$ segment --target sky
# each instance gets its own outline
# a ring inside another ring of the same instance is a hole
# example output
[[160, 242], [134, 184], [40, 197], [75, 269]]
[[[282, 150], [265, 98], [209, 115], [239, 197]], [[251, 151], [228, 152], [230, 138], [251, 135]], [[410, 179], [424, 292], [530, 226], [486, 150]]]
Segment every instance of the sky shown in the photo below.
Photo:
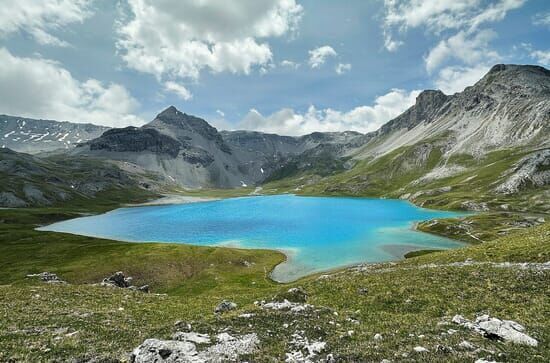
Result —
[[290, 135], [300, 135], [318, 131], [373, 131], [414, 104], [416, 96], [424, 89], [440, 89], [447, 94], [458, 92], [480, 79], [492, 65], [499, 63], [535, 64], [550, 67], [550, 0], [233, 0], [0, 0], [0, 113], [35, 118], [88, 122], [115, 127], [144, 125], [170, 104], [182, 111], [201, 117], [220, 129], [246, 129]]

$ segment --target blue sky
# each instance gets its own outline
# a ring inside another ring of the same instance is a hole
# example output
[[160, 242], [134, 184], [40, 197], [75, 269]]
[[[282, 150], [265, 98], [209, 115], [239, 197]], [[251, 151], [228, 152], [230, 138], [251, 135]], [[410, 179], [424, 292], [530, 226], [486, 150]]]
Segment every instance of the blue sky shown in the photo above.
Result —
[[232, 2], [221, 0], [186, 1], [178, 0], [51, 0], [47, 2], [36, 0], [7, 0], [0, 12], [0, 113], [103, 124], [113, 126], [140, 125], [150, 120], [165, 107], [172, 104], [185, 112], [201, 116], [220, 128], [244, 128], [294, 135], [316, 131], [338, 131], [352, 129], [363, 132], [374, 130], [412, 105], [420, 90], [438, 88], [447, 93], [454, 93], [475, 82], [495, 63], [517, 63], [550, 65], [550, 3], [546, 0], [387, 0], [383, 1], [285, 0], [243, 0]]

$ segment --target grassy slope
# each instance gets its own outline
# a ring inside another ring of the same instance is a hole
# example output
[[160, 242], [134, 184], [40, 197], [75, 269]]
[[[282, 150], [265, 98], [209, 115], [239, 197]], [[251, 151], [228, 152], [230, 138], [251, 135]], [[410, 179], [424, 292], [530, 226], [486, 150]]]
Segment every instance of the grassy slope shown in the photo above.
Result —
[[[20, 270], [11, 277], [2, 274], [3, 285], [0, 289], [0, 361], [10, 358], [32, 361], [74, 357], [126, 359], [128, 352], [147, 337], [169, 338], [177, 329], [176, 321], [190, 322], [196, 332], [214, 333], [227, 328], [233, 334], [256, 332], [262, 343], [259, 351], [251, 359], [255, 361], [272, 361], [273, 355], [281, 361], [290, 349], [289, 340], [292, 333], [303, 330], [308, 339], [328, 342], [327, 351], [346, 361], [379, 361], [383, 359], [406, 360], [401, 354], [406, 353], [416, 361], [472, 361], [477, 357], [493, 358], [503, 361], [539, 362], [550, 358], [550, 326], [547, 313], [550, 309], [549, 271], [534, 273], [528, 271], [497, 268], [487, 266], [418, 268], [429, 263], [443, 264], [472, 258], [478, 261], [544, 262], [550, 260], [550, 223], [492, 242], [458, 250], [434, 253], [394, 264], [381, 264], [366, 273], [344, 270], [324, 279], [313, 276], [286, 286], [277, 285], [265, 280], [263, 267], [277, 262], [279, 256], [258, 251], [217, 250], [219, 265], [198, 272], [196, 276], [188, 280], [183, 276], [171, 287], [159, 285], [158, 290], [170, 291], [168, 295], [147, 294], [82, 285], [53, 286], [18, 278], [29, 268], [10, 257], [11, 266], [20, 266]], [[525, 325], [528, 333], [541, 341], [539, 347], [533, 348], [492, 341], [454, 325], [440, 323], [459, 313], [471, 318], [480, 313], [487, 313], [505, 319], [513, 319]], [[308, 303], [324, 308], [313, 314], [293, 315], [263, 311], [254, 306], [254, 300], [268, 299], [275, 294], [298, 284], [309, 293]], [[139, 257], [136, 268], [152, 265], [159, 271], [171, 271], [170, 262], [188, 263], [186, 246], [176, 246], [169, 250], [159, 247], [152, 256], [149, 245], [137, 245]], [[75, 264], [69, 269], [63, 259], [52, 259], [47, 265], [75, 281], [85, 281], [96, 272], [96, 264]], [[119, 244], [124, 253], [108, 248], [109, 254], [96, 256], [94, 261], [104, 261], [99, 266], [112, 264], [111, 270], [117, 269], [136, 244]], [[239, 304], [239, 310], [216, 318], [211, 310], [223, 298], [232, 299]], [[465, 339], [496, 354], [481, 352], [474, 354], [457, 349], [457, 344]], [[257, 262], [252, 268], [226, 263], [227, 259], [235, 262], [244, 257]], [[410, 356], [413, 347], [419, 345], [430, 349], [430, 354]], [[39, 254], [34, 252], [18, 256], [28, 261], [40, 260]], [[72, 244], [88, 246], [101, 243], [77, 238]], [[453, 353], [436, 352], [437, 344], [453, 348]], [[252, 319], [242, 319], [237, 316], [244, 311], [257, 313]], [[205, 249], [196, 258], [213, 258]], [[385, 336], [381, 342], [372, 340], [376, 332]], [[450, 328], [459, 330], [455, 335], [443, 335]], [[359, 325], [348, 321], [349, 317], [358, 320]], [[360, 288], [366, 288], [368, 293], [357, 293]]]

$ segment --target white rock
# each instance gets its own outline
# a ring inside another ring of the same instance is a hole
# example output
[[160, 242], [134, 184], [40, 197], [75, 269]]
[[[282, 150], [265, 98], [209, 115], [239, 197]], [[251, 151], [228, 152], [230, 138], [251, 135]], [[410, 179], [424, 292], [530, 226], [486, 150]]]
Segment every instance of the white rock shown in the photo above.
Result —
[[412, 349], [417, 353], [422, 353], [429, 352], [429, 350], [428, 349], [421, 346], [417, 346]]
[[513, 343], [534, 346], [538, 346], [538, 341], [524, 333], [525, 328], [516, 322], [508, 320], [501, 320], [496, 318], [492, 318], [488, 316], [483, 316], [476, 319], [477, 326], [484, 332], [486, 336], [496, 336], [506, 341], [509, 341]]
[[384, 337], [380, 334], [378, 333], [374, 335], [374, 340], [382, 340], [383, 338]]

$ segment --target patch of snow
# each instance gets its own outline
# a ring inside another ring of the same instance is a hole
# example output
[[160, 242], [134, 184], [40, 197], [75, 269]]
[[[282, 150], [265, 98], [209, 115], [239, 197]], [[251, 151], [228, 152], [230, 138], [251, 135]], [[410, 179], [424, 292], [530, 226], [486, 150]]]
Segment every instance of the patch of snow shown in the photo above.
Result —
[[63, 136], [58, 139], [59, 142], [60, 140], [60, 142], [64, 140], [69, 134], [70, 133], [65, 133]]
[[51, 133], [47, 132], [46, 133], [42, 135], [37, 139], [34, 141], [40, 141], [44, 139], [44, 138], [50, 134]]

